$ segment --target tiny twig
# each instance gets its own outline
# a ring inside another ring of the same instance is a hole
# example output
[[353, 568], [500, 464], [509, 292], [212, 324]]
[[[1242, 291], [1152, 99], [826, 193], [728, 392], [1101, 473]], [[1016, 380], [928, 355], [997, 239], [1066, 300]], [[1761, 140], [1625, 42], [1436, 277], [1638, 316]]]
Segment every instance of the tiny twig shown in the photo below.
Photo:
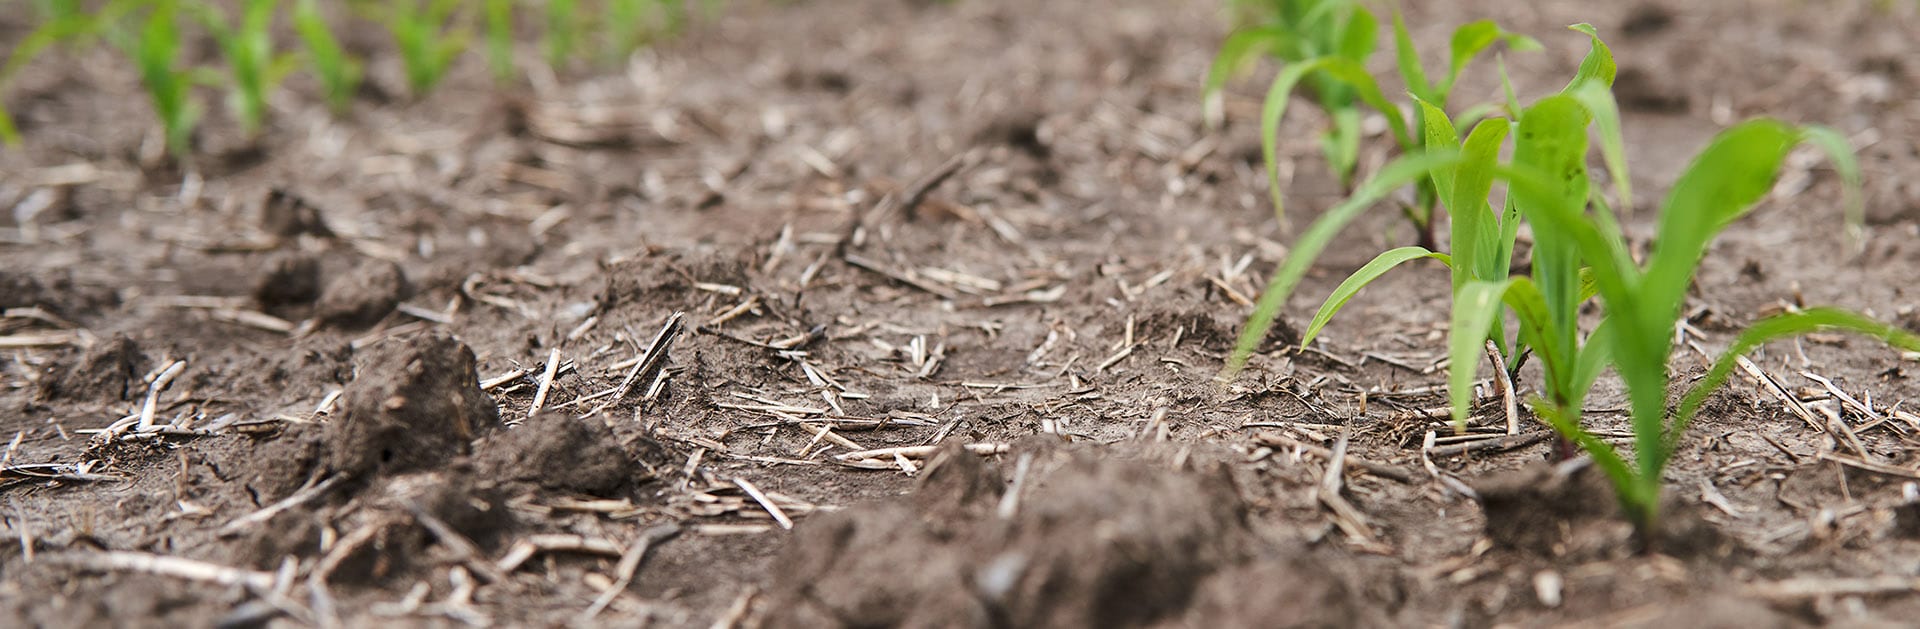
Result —
[[670, 522], [643, 530], [622, 555], [616, 569], [617, 579], [604, 589], [589, 608], [581, 613], [577, 619], [582, 623], [589, 622], [614, 600], [616, 596], [627, 589], [649, 550], [655, 545], [680, 533], [682, 527], [677, 523]]

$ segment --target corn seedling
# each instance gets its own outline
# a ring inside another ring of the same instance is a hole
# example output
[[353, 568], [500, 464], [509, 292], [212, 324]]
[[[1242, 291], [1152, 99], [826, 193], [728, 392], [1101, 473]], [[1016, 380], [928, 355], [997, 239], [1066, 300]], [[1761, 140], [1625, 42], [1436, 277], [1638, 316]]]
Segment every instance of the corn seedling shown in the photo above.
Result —
[[[1417, 107], [1410, 122], [1399, 105], [1390, 101], [1364, 65], [1378, 48], [1379, 19], [1352, 0], [1271, 0], [1235, 3], [1236, 14], [1261, 21], [1239, 30], [1227, 38], [1209, 71], [1203, 91], [1210, 123], [1218, 123], [1221, 93], [1228, 79], [1264, 52], [1284, 64], [1267, 91], [1261, 114], [1262, 153], [1276, 215], [1284, 221], [1284, 203], [1277, 156], [1279, 126], [1293, 92], [1300, 88], [1330, 117], [1330, 127], [1321, 139], [1321, 149], [1329, 165], [1349, 189], [1358, 160], [1363, 105], [1381, 115], [1403, 153], [1422, 147], [1424, 115]], [[1499, 42], [1517, 51], [1538, 48], [1538, 43], [1527, 37], [1506, 32], [1490, 21], [1478, 21], [1458, 27], [1451, 38], [1447, 71], [1437, 80], [1429, 80], [1402, 17], [1395, 11], [1393, 22], [1397, 67], [1407, 91], [1416, 99], [1444, 108], [1458, 78], [1472, 61]], [[1424, 244], [1431, 241], [1432, 210], [1437, 201], [1433, 190], [1422, 181], [1417, 205], [1406, 212], [1421, 231]]]
[[160, 0], [146, 3], [149, 9], [137, 29], [129, 30], [118, 24], [108, 32], [115, 45], [131, 58], [137, 66], [157, 117], [162, 125], [167, 149], [177, 159], [189, 155], [192, 134], [201, 113], [198, 104], [192, 100], [193, 71], [177, 67], [180, 47], [179, 8], [178, 0]]
[[[1611, 54], [1589, 26], [1579, 25], [1592, 38], [1592, 50], [1570, 86], [1525, 108], [1511, 107], [1518, 121], [1496, 118], [1480, 121], [1462, 141], [1441, 109], [1422, 101], [1425, 150], [1397, 159], [1308, 228], [1270, 284], [1230, 360], [1227, 375], [1240, 368], [1307, 267], [1343, 225], [1396, 188], [1426, 177], [1453, 216], [1451, 255], [1410, 246], [1385, 252], [1336, 288], [1308, 328], [1306, 343], [1361, 288], [1397, 265], [1414, 259], [1435, 258], [1451, 266], [1454, 289], [1449, 345], [1451, 410], [1456, 422], [1465, 422], [1480, 352], [1488, 342], [1509, 348], [1512, 362], [1495, 367], [1513, 370], [1522, 352], [1538, 356], [1543, 372], [1542, 394], [1527, 401], [1537, 417], [1591, 455], [1615, 487], [1620, 504], [1645, 543], [1654, 539], [1664, 468], [1703, 401], [1726, 380], [1740, 356], [1772, 340], [1826, 330], [1857, 332], [1905, 349], [1920, 350], [1920, 337], [1841, 309], [1817, 308], [1766, 318], [1741, 333], [1670, 415], [1666, 395], [1675, 382], [1667, 368], [1674, 330], [1695, 271], [1712, 240], [1771, 190], [1789, 150], [1806, 143], [1825, 151], [1852, 193], [1860, 174], [1843, 137], [1821, 127], [1798, 127], [1767, 119], [1746, 122], [1720, 134], [1687, 168], [1659, 210], [1657, 247], [1644, 265], [1632, 258], [1611, 208], [1588, 176], [1589, 132], [1600, 136], [1600, 151], [1622, 204], [1631, 202], [1618, 112], [1609, 88], [1615, 70]], [[1582, 426], [1580, 414], [1586, 394], [1610, 365], [1627, 385], [1634, 431], [1633, 462]], [[1514, 236], [1523, 221], [1533, 232], [1531, 275], [1509, 275]], [[1578, 321], [1580, 305], [1597, 296], [1605, 316], [1585, 335]], [[1488, 202], [1494, 183], [1507, 182], [1506, 209], [1496, 216]], [[1510, 345], [1499, 323], [1509, 311], [1520, 326]], [[1498, 159], [1510, 135], [1513, 159], [1503, 165]], [[1848, 205], [1849, 223], [1859, 220], [1856, 200]]]
[[[1856, 332], [1904, 349], [1920, 350], [1920, 337], [1845, 310], [1818, 308], [1765, 318], [1740, 334], [1670, 415], [1667, 394], [1676, 383], [1667, 366], [1674, 331], [1697, 267], [1716, 235], [1748, 212], [1772, 189], [1788, 152], [1806, 143], [1825, 151], [1852, 191], [1858, 188], [1858, 168], [1844, 139], [1823, 127], [1799, 127], [1767, 119], [1748, 121], [1719, 134], [1684, 171], [1658, 212], [1657, 245], [1644, 266], [1634, 260], [1615, 226], [1609, 209], [1586, 191], [1585, 176], [1557, 176], [1572, 171], [1540, 169], [1584, 160], [1587, 123], [1615, 116], [1610, 94], [1586, 84], [1566, 95], [1544, 99], [1526, 112], [1509, 187], [1536, 235], [1535, 284], [1525, 277], [1469, 284], [1456, 298], [1454, 339], [1451, 350], [1457, 361], [1478, 323], [1498, 315], [1503, 301], [1511, 309], [1547, 365], [1558, 358], [1560, 374], [1549, 376], [1549, 397], [1530, 401], [1535, 413], [1567, 439], [1588, 452], [1614, 485], [1619, 502], [1644, 543], [1652, 543], [1657, 524], [1663, 470], [1703, 401], [1723, 383], [1741, 355], [1770, 341], [1826, 330]], [[1627, 387], [1634, 437], [1631, 464], [1617, 449], [1585, 429], [1580, 420], [1582, 398], [1606, 365], [1611, 363]], [[1540, 266], [1543, 245], [1549, 259], [1560, 259], [1559, 282], [1576, 282], [1583, 262], [1604, 307], [1605, 317], [1583, 343], [1571, 315], [1554, 310], [1554, 303], [1578, 303], [1578, 287], [1551, 293]], [[1452, 395], [1456, 419], [1463, 418], [1472, 363], [1455, 363]], [[1545, 160], [1522, 160], [1530, 142]]]
[[346, 54], [314, 0], [297, 0], [293, 15], [293, 25], [305, 48], [305, 57], [315, 78], [319, 81], [330, 109], [337, 114], [344, 113], [350, 107], [362, 76], [361, 65]]
[[545, 40], [547, 61], [550, 66], [556, 69], [562, 68], [572, 56], [576, 46], [574, 36], [579, 25], [577, 0], [549, 0], [546, 4], [545, 24], [546, 28]]
[[243, 134], [253, 136], [261, 129], [266, 119], [269, 95], [292, 68], [293, 57], [275, 54], [270, 32], [277, 4], [277, 0], [246, 0], [242, 3], [239, 21], [231, 24], [221, 8], [204, 2], [195, 4], [196, 13], [225, 56], [228, 73], [229, 103], [241, 125]]
[[[1506, 278], [1521, 219], [1511, 200], [1497, 216], [1487, 202], [1497, 168], [1497, 158], [1514, 125], [1505, 116], [1483, 119], [1463, 142], [1439, 104], [1416, 98], [1423, 122], [1419, 147], [1389, 165], [1356, 189], [1349, 199], [1323, 214], [1306, 229], [1268, 283], [1224, 368], [1222, 378], [1230, 378], [1242, 368], [1270, 329], [1303, 275], [1340, 230], [1373, 204], [1402, 186], [1420, 183], [1451, 210], [1451, 253], [1441, 253], [1422, 246], [1401, 247], [1380, 254], [1337, 287], [1320, 308], [1302, 336], [1301, 347], [1311, 343], [1336, 313], [1368, 284], [1399, 265], [1418, 259], [1437, 259], [1450, 266], [1455, 293], [1470, 280]], [[1610, 49], [1589, 32], [1593, 45], [1574, 82], [1611, 83], [1615, 71]], [[1284, 69], [1281, 80], [1289, 80], [1288, 71], [1304, 77], [1304, 63]], [[1502, 334], [1492, 333], [1491, 337], [1505, 346]], [[1507, 109], [1517, 114], [1520, 106], [1509, 103]], [[1513, 100], [1511, 85], [1506, 85], [1509, 100]], [[1605, 146], [1618, 147], [1618, 142], [1608, 141]]]
[[643, 46], [656, 31], [670, 33], [677, 31], [679, 18], [684, 10], [680, 0], [609, 0], [606, 7], [605, 56], [607, 61], [614, 62], [624, 59]]
[[486, 0], [483, 9], [488, 63], [496, 83], [504, 84], [512, 82], [516, 75], [513, 59], [514, 0]]
[[398, 0], [387, 5], [387, 10], [379, 16], [379, 21], [393, 37], [401, 57], [407, 81], [412, 94], [417, 97], [425, 94], [435, 87], [466, 47], [467, 31], [452, 21], [463, 0]]
[[[27, 64], [53, 46], [81, 42], [99, 34], [103, 25], [112, 23], [132, 8], [128, 2], [113, 2], [103, 7], [97, 12], [88, 12], [79, 0], [42, 0], [34, 4], [39, 18], [38, 26], [15, 45], [0, 68], [0, 88], [4, 88]], [[0, 102], [0, 142], [8, 146], [17, 146], [21, 139], [11, 114]]]

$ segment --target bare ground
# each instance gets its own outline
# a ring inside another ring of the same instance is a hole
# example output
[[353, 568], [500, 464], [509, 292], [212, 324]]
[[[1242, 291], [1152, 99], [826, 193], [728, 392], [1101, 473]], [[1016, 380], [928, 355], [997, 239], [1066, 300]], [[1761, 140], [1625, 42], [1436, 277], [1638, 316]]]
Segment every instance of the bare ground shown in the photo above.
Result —
[[[192, 174], [153, 158], [155, 139], [129, 70], [105, 55], [50, 57], [8, 94], [30, 143], [0, 157], [0, 370], [0, 439], [6, 435], [0, 613], [23, 625], [389, 624], [886, 626], [1801, 626], [1896, 626], [1920, 609], [1915, 419], [1898, 403], [1919, 393], [1902, 356], [1857, 340], [1816, 336], [1754, 357], [1811, 421], [1749, 377], [1716, 398], [1673, 463], [1662, 552], [1639, 556], [1596, 477], [1549, 466], [1550, 440], [1421, 445], [1450, 431], [1418, 413], [1441, 403], [1446, 288], [1438, 268], [1409, 268], [1359, 296], [1311, 352], [1286, 352], [1287, 330], [1230, 386], [1212, 382], [1253, 295], [1291, 239], [1265, 206], [1253, 117], [1262, 85], [1236, 85], [1223, 131], [1202, 127], [1196, 87], [1222, 31], [1211, 3], [866, 1], [741, 8], [612, 72], [541, 74], [529, 89], [493, 90], [476, 60], [430, 98], [408, 103], [389, 54], [351, 118], [328, 118], [306, 84], [275, 102], [276, 124], [253, 144], [212, 115]], [[1640, 205], [1628, 231], [1643, 244], [1655, 200], [1717, 127], [1759, 114], [1836, 126], [1858, 145], [1867, 174], [1867, 232], [1853, 243], [1841, 228], [1837, 178], [1814, 160], [1796, 160], [1778, 194], [1713, 248], [1690, 306], [1693, 339], [1712, 350], [1738, 326], [1788, 304], [1838, 304], [1920, 326], [1908, 288], [1920, 249], [1920, 65], [1908, 41], [1920, 24], [1912, 6], [1758, 0], [1591, 7], [1584, 3], [1432, 2], [1409, 8], [1422, 48], [1440, 49], [1456, 16], [1491, 17], [1548, 45], [1508, 59], [1523, 96], [1559, 87], [1585, 50], [1569, 23], [1594, 22], [1616, 48]], [[1332, 249], [1287, 315], [1297, 321], [1348, 271], [1413, 234], [1384, 206]], [[1340, 198], [1317, 158], [1317, 113], [1298, 107], [1283, 141], [1297, 222]], [[1588, 415], [1603, 432], [1626, 430], [1616, 384], [1605, 384]], [[1497, 95], [1483, 79], [1462, 86], [1460, 103]], [[21, 36], [24, 26], [0, 17], [0, 44]], [[1682, 351], [1675, 370], [1699, 372], [1701, 356]], [[1374, 137], [1362, 163], [1379, 164], [1387, 143]]]

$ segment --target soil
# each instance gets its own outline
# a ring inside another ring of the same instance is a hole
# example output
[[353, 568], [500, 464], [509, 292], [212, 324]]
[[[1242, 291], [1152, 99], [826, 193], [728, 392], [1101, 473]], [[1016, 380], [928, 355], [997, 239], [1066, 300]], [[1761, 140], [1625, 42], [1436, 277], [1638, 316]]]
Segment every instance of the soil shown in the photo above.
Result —
[[[1214, 382], [1253, 296], [1303, 224], [1342, 196], [1318, 155], [1319, 112], [1295, 107], [1282, 128], [1291, 226], [1273, 220], [1258, 160], [1258, 80], [1233, 84], [1222, 129], [1205, 128], [1197, 86], [1225, 29], [1213, 3], [852, 0], [738, 5], [616, 68], [579, 66], [496, 89], [478, 57], [462, 62], [440, 91], [409, 101], [396, 59], [378, 37], [349, 38], [374, 81], [348, 117], [330, 117], [306, 78], [292, 78], [263, 137], [247, 140], [212, 106], [190, 168], [164, 161], [133, 70], [108, 53], [56, 52], [26, 69], [5, 95], [28, 141], [0, 160], [0, 435], [8, 444], [0, 479], [0, 625], [31, 626], [561, 625], [766, 626], [1896, 626], [1920, 612], [1919, 438], [1900, 403], [1919, 394], [1912, 359], [1860, 339], [1820, 335], [1763, 349], [1753, 360], [1815, 419], [1803, 419], [1746, 374], [1711, 402], [1672, 461], [1661, 540], [1635, 540], [1594, 470], [1556, 464], [1553, 440], [1421, 457], [1425, 434], [1452, 435], [1418, 411], [1444, 404], [1445, 272], [1412, 265], [1361, 293], [1306, 353], [1286, 327], [1233, 383]], [[1751, 1], [1596, 3], [1451, 0], [1406, 6], [1422, 50], [1443, 50], [1453, 23], [1482, 16], [1541, 39], [1547, 49], [1506, 58], [1523, 98], [1560, 87], [1586, 50], [1572, 22], [1596, 24], [1618, 54], [1636, 197], [1625, 231], [1644, 248], [1660, 196], [1716, 129], [1757, 114], [1832, 126], [1860, 149], [1867, 225], [1856, 239], [1841, 226], [1842, 189], [1832, 169], [1796, 156], [1776, 194], [1714, 244], [1689, 303], [1690, 338], [1712, 351], [1748, 322], [1785, 307], [1830, 303], [1909, 323], [1920, 319], [1911, 285], [1920, 247], [1920, 65], [1910, 44], [1920, 13], [1911, 3]], [[1333, 245], [1284, 315], [1291, 327], [1374, 252], [1416, 240], [1398, 214], [1382, 206]], [[1604, 379], [1587, 417], [1605, 435], [1629, 430], [1618, 383]], [[1501, 97], [1485, 62], [1456, 91], [1459, 106]], [[19, 41], [28, 25], [0, 14], [0, 46]], [[1360, 161], [1377, 168], [1391, 141], [1373, 134]], [[1702, 356], [1682, 349], [1673, 369], [1698, 375]]]

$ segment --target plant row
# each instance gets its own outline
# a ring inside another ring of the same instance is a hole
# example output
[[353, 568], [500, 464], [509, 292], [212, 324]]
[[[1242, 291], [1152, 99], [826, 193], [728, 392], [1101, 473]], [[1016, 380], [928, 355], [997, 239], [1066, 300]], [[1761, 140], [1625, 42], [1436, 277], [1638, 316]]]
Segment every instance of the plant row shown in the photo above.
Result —
[[[1490, 352], [1511, 376], [1531, 356], [1541, 365], [1542, 381], [1527, 403], [1535, 416], [1591, 457], [1612, 482], [1620, 504], [1644, 544], [1656, 539], [1664, 471], [1706, 398], [1726, 382], [1739, 357], [1771, 341], [1821, 331], [1855, 332], [1905, 350], [1920, 351], [1920, 337], [1854, 312], [1833, 308], [1805, 308], [1761, 319], [1736, 336], [1701, 378], [1687, 387], [1668, 365], [1675, 334], [1695, 272], [1716, 238], [1770, 193], [1790, 152], [1804, 144], [1824, 152], [1847, 187], [1847, 221], [1859, 223], [1859, 170], [1845, 138], [1824, 127], [1795, 125], [1761, 117], [1724, 130], [1693, 158], [1658, 208], [1652, 250], [1642, 260], [1628, 245], [1615, 209], [1634, 207], [1620, 117], [1611, 89], [1617, 68], [1612, 52], [1589, 24], [1570, 27], [1589, 36], [1590, 51], [1567, 86], [1523, 105], [1501, 67], [1505, 102], [1448, 113], [1449, 90], [1471, 58], [1501, 40], [1514, 50], [1538, 47], [1534, 40], [1504, 32], [1489, 22], [1473, 22], [1454, 31], [1445, 74], [1430, 82], [1400, 14], [1392, 17], [1397, 63], [1410, 103], [1392, 103], [1363, 65], [1374, 50], [1376, 18], [1356, 2], [1337, 0], [1270, 0], [1233, 4], [1247, 24], [1225, 42], [1206, 87], [1210, 103], [1233, 72], [1264, 51], [1282, 63], [1263, 106], [1261, 127], [1269, 174], [1273, 174], [1279, 123], [1292, 92], [1302, 91], [1329, 115], [1323, 151], [1335, 172], [1353, 173], [1360, 105], [1384, 117], [1402, 152], [1306, 228], [1269, 281], [1222, 375], [1229, 378], [1246, 364], [1315, 258], [1357, 216], [1408, 186], [1415, 190], [1406, 216], [1429, 231], [1447, 215], [1448, 237], [1383, 252], [1335, 288], [1308, 325], [1302, 348], [1366, 285], [1407, 261], [1433, 259], [1449, 268], [1453, 295], [1448, 346], [1450, 406], [1457, 426], [1465, 427], [1480, 357]], [[1633, 437], [1630, 449], [1618, 448], [1595, 435], [1582, 420], [1583, 401], [1608, 370], [1617, 373], [1628, 394]], [[1515, 265], [1516, 242], [1523, 231], [1531, 235], [1530, 263]], [[1580, 316], [1588, 302], [1598, 302], [1599, 319]], [[1277, 212], [1283, 184], [1270, 181]], [[1604, 167], [1605, 178], [1589, 170], [1594, 161]]]
[[[516, 24], [539, 23], [543, 61], [557, 69], [583, 59], [606, 63], [618, 61], [659, 38], [679, 34], [689, 19], [687, 0], [548, 0], [534, 4], [509, 0], [352, 0], [338, 4], [339, 11], [324, 11], [319, 0], [238, 0], [220, 3], [210, 0], [33, 0], [34, 29], [13, 48], [0, 68], [0, 90], [41, 54], [58, 49], [73, 53], [105, 44], [136, 67], [172, 155], [186, 156], [203, 109], [194, 96], [201, 86], [225, 90], [228, 107], [245, 135], [255, 137], [269, 120], [268, 99], [291, 73], [303, 70], [314, 79], [330, 108], [338, 114], [349, 110], [360, 91], [365, 60], [349, 53], [336, 33], [370, 25], [382, 31], [400, 62], [407, 86], [415, 98], [430, 92], [478, 40], [497, 83], [511, 83], [520, 77], [516, 46]], [[220, 57], [205, 66], [183, 61], [185, 46], [199, 36], [215, 42]], [[0, 101], [0, 140], [13, 147], [21, 138], [11, 115]]]

